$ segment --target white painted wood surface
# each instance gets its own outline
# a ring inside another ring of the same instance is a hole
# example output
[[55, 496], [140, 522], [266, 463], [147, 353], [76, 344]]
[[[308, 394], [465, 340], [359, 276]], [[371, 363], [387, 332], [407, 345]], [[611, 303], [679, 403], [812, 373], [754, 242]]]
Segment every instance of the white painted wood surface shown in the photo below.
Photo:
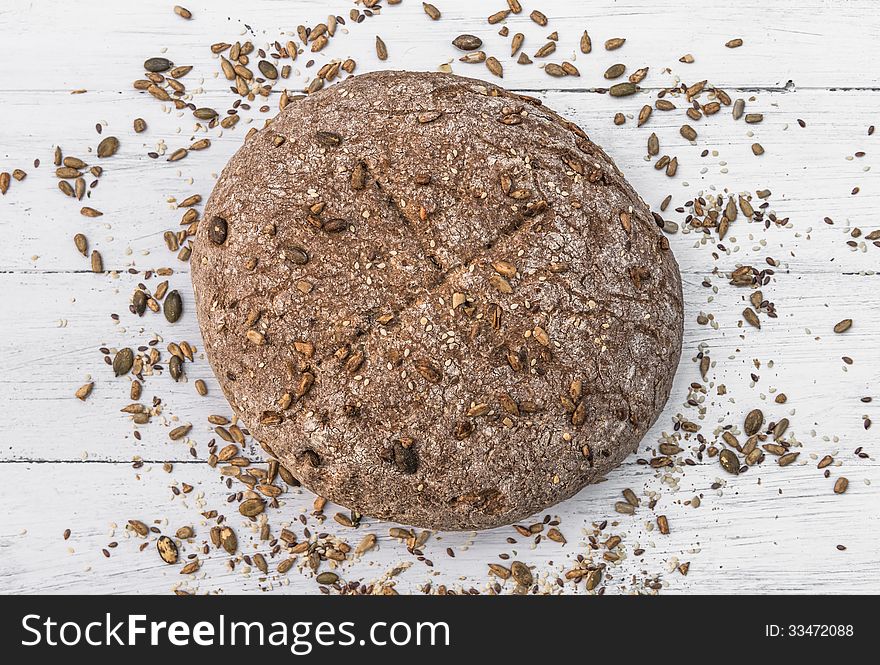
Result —
[[[526, 52], [533, 53], [554, 29], [560, 36], [558, 56], [579, 66], [581, 78], [554, 79], [505, 57], [509, 43], [484, 19], [506, 3], [436, 0], [443, 18], [432, 23], [417, 2], [405, 0], [339, 35], [307, 72], [304, 53], [287, 88], [298, 90], [328, 58], [355, 57], [360, 72], [379, 67], [372, 41], [380, 34], [389, 46], [388, 67], [433, 70], [458, 55], [448, 42], [462, 31], [480, 35], [505, 66], [505, 86], [535, 94], [580, 125], [609, 152], [650, 206], [673, 194], [667, 218], [682, 224], [685, 216], [671, 210], [701, 192], [772, 190], [771, 209], [790, 220], [785, 229], [735, 222], [717, 261], [715, 246], [688, 232], [669, 236], [685, 282], [686, 318], [683, 358], [670, 403], [636, 456], [602, 483], [548, 512], [560, 516], [566, 547], [545, 540], [535, 548], [509, 528], [475, 534], [439, 534], [424, 547], [434, 571], [419, 561], [399, 577], [398, 590], [415, 591], [427, 580], [454, 588], [485, 588], [488, 563], [507, 551], [552, 580], [584, 549], [582, 530], [596, 520], [617, 520], [607, 531], [623, 536], [627, 558], [612, 568], [608, 591], [644, 590], [645, 579], [659, 574], [668, 592], [880, 592], [880, 483], [876, 428], [865, 430], [863, 417], [879, 420], [880, 346], [880, 248], [851, 233], [877, 230], [880, 180], [873, 170], [876, 141], [866, 129], [880, 120], [880, 17], [870, 1], [726, 2], [524, 2], [525, 12], [506, 21], [512, 32], [526, 33]], [[227, 109], [231, 99], [209, 44], [251, 38], [258, 47], [335, 13], [347, 17], [351, 2], [188, 0], [195, 19], [183, 22], [165, 1], [131, 3], [6, 0], [0, 7], [0, 32], [8, 55], [0, 60], [0, 172], [22, 167], [29, 174], [0, 200], [0, 290], [5, 296], [0, 315], [0, 465], [5, 477], [0, 489], [0, 592], [169, 592], [176, 584], [197, 592], [317, 591], [313, 578], [297, 571], [266, 581], [212, 552], [195, 577], [182, 577], [122, 529], [127, 519], [140, 519], [169, 532], [191, 523], [201, 543], [210, 525], [198, 513], [211, 508], [228, 514], [246, 553], [257, 552], [216, 471], [205, 464], [209, 414], [228, 412], [204, 357], [187, 366], [189, 382], [176, 384], [166, 376], [149, 378], [143, 395], [162, 397], [166, 417], [142, 428], [139, 442], [120, 408], [128, 403], [125, 379], [114, 379], [97, 348], [142, 344], [154, 336], [200, 344], [187, 267], [164, 248], [162, 233], [177, 226], [180, 213], [168, 199], [209, 193], [214, 176], [240, 144], [248, 125], [209, 133], [213, 147], [175, 164], [145, 156], [161, 142], [174, 150], [195, 137], [192, 119], [131, 88], [146, 57], [160, 54], [195, 68], [184, 80], [198, 105]], [[714, 460], [663, 475], [641, 464], [679, 413], [698, 424], [710, 442], [718, 425], [737, 424], [756, 405], [774, 420], [787, 416], [802, 455], [797, 463], [780, 469], [772, 459], [736, 478], [725, 474]], [[678, 77], [688, 84], [706, 78], [766, 117], [758, 126], [732, 121], [729, 109], [695, 124], [699, 138], [692, 146], [678, 133], [682, 114], [655, 112], [646, 127], [636, 128], [633, 115]], [[98, 141], [97, 121], [123, 143], [88, 203], [105, 214], [96, 220], [79, 216], [79, 204], [58, 193], [50, 162], [55, 144], [87, 160]], [[174, 267], [171, 285], [183, 294], [187, 315], [173, 328], [160, 316], [134, 317], [127, 310], [130, 293], [148, 268]], [[780, 262], [763, 294], [778, 306], [778, 319], [763, 318], [760, 332], [741, 323], [747, 291], [729, 286], [724, 274], [744, 262], [765, 268], [767, 256]], [[356, 541], [367, 531], [380, 535], [380, 549], [342, 572], [347, 579], [375, 579], [391, 565], [415, 559], [387, 535], [388, 524], [368, 520], [354, 535], [329, 520], [324, 527]], [[639, 95], [616, 100], [589, 90], [607, 84], [601, 74], [614, 61], [651, 69]], [[728, 395], [707, 400], [704, 418], [685, 404], [689, 383], [700, 380], [694, 357], [703, 344], [712, 356], [711, 386], [726, 385]], [[649, 132], [681, 163], [676, 179], [667, 178], [644, 159]], [[72, 235], [81, 230], [102, 253], [107, 273], [95, 276], [73, 246]], [[311, 495], [291, 492], [271, 520], [275, 528], [311, 507]], [[628, 486], [644, 500], [634, 518], [614, 514], [613, 505]], [[194, 457], [186, 443], [168, 441], [167, 430], [176, 422], [193, 422]], [[455, 72], [488, 79], [484, 66], [451, 62]], [[593, 54], [573, 53], [585, 27], [593, 37]], [[815, 461], [827, 453], [839, 461], [825, 480]], [[606, 53], [601, 43], [614, 35], [628, 38], [622, 50]], [[669, 516], [671, 535], [650, 529], [657, 514]], [[856, 321], [849, 333], [833, 335], [833, 324], [848, 316]], [[840, 474], [851, 480], [847, 494], [835, 496], [831, 486]], [[96, 385], [86, 403], [72, 396], [87, 379]], [[551, 17], [545, 29], [527, 19], [534, 7]], [[130, 128], [134, 117], [147, 119], [148, 131], [136, 136]], [[192, 381], [206, 379], [209, 397], [197, 398]], [[688, 576], [669, 571], [677, 560], [692, 562]], [[700, 312], [713, 314], [717, 328], [696, 323]], [[622, 128], [611, 123], [616, 110], [631, 116]], [[185, 498], [171, 492], [185, 482], [196, 488]], [[734, 36], [746, 42], [739, 50], [723, 47]], [[655, 511], [645, 505], [648, 492], [658, 492]], [[790, 396], [785, 406], [772, 402], [777, 390]], [[767, 150], [759, 159], [750, 150], [756, 140]], [[699, 509], [684, 504], [697, 494], [703, 499]], [[686, 52], [695, 55], [693, 65], [677, 62]]]

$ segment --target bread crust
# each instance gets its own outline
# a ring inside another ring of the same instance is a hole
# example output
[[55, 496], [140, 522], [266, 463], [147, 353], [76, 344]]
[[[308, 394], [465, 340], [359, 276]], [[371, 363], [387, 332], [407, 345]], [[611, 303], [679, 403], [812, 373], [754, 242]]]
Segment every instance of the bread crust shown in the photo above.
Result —
[[428, 528], [455, 530], [489, 528], [517, 521], [560, 501], [601, 478], [633, 452], [666, 403], [680, 356], [683, 314], [680, 276], [676, 261], [649, 210], [611, 160], [583, 131], [534, 100], [489, 83], [448, 74], [383, 71], [357, 76], [289, 105], [266, 128], [252, 135], [225, 167], [206, 205], [193, 247], [192, 272], [198, 315], [208, 357], [231, 406], [265, 448], [314, 492], [359, 513]]

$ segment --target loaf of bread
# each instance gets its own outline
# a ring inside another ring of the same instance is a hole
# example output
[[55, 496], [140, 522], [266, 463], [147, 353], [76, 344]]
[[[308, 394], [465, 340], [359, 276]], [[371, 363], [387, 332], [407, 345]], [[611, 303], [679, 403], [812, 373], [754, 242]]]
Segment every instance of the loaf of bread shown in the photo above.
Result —
[[207, 356], [231, 405], [263, 447], [309, 489], [360, 514], [436, 529], [480, 529], [515, 522], [575, 494], [621, 463], [635, 449], [666, 403], [680, 355], [683, 315], [680, 277], [675, 259], [652, 214], [608, 156], [582, 130], [534, 100], [486, 82], [445, 74], [383, 71], [354, 77], [289, 105], [267, 127], [253, 134], [225, 167], [207, 203], [194, 246], [191, 271]]

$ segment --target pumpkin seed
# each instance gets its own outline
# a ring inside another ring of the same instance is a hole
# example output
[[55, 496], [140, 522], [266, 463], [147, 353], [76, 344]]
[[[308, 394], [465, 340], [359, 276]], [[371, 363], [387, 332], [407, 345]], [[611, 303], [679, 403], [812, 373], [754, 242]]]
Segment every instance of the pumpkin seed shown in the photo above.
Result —
[[729, 473], [735, 475], [739, 475], [740, 463], [738, 457], [734, 452], [728, 449], [723, 449], [719, 455], [719, 461], [723, 469]]
[[160, 536], [157, 542], [157, 549], [162, 560], [169, 564], [175, 564], [178, 560], [178, 548], [172, 539], [166, 536]]
[[228, 229], [227, 221], [223, 218], [218, 216], [215, 216], [212, 221], [208, 233], [210, 241], [217, 245], [223, 245], [227, 239]]
[[316, 580], [318, 584], [327, 585], [331, 585], [336, 583], [339, 579], [338, 575], [332, 572], [325, 571], [316, 576]]
[[162, 57], [153, 57], [147, 59], [144, 63], [144, 68], [147, 72], [160, 73], [168, 70], [174, 65], [171, 61]]
[[112, 367], [116, 376], [121, 376], [128, 373], [132, 368], [134, 361], [134, 353], [131, 348], [126, 347], [117, 351], [112, 363]]
[[512, 561], [510, 568], [511, 575], [516, 582], [521, 585], [527, 587], [531, 586], [534, 580], [532, 572], [527, 565], [519, 561]]
[[471, 51], [479, 49], [482, 45], [483, 41], [479, 37], [469, 34], [462, 34], [455, 38], [451, 43], [457, 48], [464, 51]]
[[607, 69], [604, 74], [604, 78], [610, 80], [621, 77], [625, 72], [626, 68], [624, 64], [618, 63], [619, 64], [614, 64]]
[[257, 498], [252, 498], [244, 500], [239, 506], [239, 512], [246, 517], [253, 517], [265, 511], [265, 503], [263, 499]]
[[258, 69], [267, 79], [274, 80], [278, 79], [278, 71], [276, 67], [272, 63], [265, 60], [260, 60], [258, 63]]
[[759, 432], [764, 422], [764, 413], [759, 409], [754, 409], [747, 414], [744, 423], [744, 432], [749, 436], [753, 436]]
[[621, 97], [633, 95], [638, 91], [638, 86], [629, 82], [614, 84], [609, 90], [609, 94], [614, 97]]
[[118, 150], [119, 146], [119, 142], [117, 138], [113, 136], [108, 136], [99, 143], [97, 150], [98, 157], [105, 158], [113, 156]]
[[166, 320], [170, 323], [176, 323], [179, 319], [182, 313], [182, 300], [178, 290], [173, 290], [167, 294], [164, 302], [163, 309]]

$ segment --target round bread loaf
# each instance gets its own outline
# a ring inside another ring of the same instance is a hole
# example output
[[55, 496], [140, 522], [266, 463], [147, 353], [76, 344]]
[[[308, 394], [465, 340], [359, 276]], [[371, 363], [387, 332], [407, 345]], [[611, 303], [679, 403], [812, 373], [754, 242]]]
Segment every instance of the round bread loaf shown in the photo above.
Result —
[[481, 81], [445, 74], [384, 71], [357, 76], [289, 105], [265, 128], [253, 134], [225, 167], [210, 197], [192, 249], [192, 273], [199, 319], [209, 360], [232, 407], [263, 447], [309, 489], [358, 513], [439, 530], [488, 528], [519, 520], [569, 497], [620, 464], [636, 447], [665, 405], [680, 355], [683, 313], [677, 262], [651, 213], [611, 160], [583, 131], [534, 100]]

